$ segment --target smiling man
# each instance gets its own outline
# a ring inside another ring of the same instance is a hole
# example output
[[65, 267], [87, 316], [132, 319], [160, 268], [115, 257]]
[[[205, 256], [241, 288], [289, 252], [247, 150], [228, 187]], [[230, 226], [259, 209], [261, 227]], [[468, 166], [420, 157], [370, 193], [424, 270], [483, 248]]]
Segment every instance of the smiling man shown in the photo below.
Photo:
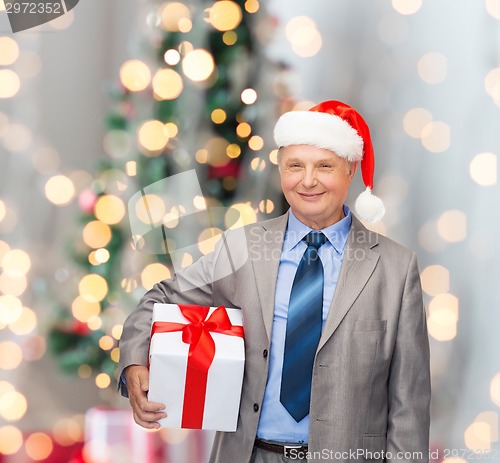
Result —
[[[367, 125], [354, 109], [340, 101], [326, 101], [307, 111], [288, 112], [280, 118], [275, 129], [281, 185], [291, 209], [283, 216], [245, 227], [247, 243], [237, 240], [230, 231], [226, 233], [226, 244], [235, 252], [247, 245], [249, 260], [231, 275], [214, 279], [226, 261], [221, 255], [221, 246], [169, 280], [162, 281], [146, 294], [135, 311], [127, 319], [121, 341], [120, 371], [124, 371], [120, 385], [123, 395], [129, 395], [136, 422], [151, 429], [168, 411], [160, 404], [148, 402], [147, 347], [153, 302], [187, 303], [241, 307], [244, 321], [246, 361], [238, 427], [235, 433], [217, 433], [211, 457], [213, 463], [264, 463], [320, 461], [355, 462], [428, 462], [430, 381], [428, 341], [418, 268], [415, 254], [390, 240], [366, 229], [344, 203], [359, 162], [366, 188], [356, 202], [357, 215], [366, 220], [379, 220], [384, 212], [382, 201], [372, 194], [374, 166], [373, 150]], [[186, 278], [204, 283], [189, 291], [180, 291], [179, 280]]]

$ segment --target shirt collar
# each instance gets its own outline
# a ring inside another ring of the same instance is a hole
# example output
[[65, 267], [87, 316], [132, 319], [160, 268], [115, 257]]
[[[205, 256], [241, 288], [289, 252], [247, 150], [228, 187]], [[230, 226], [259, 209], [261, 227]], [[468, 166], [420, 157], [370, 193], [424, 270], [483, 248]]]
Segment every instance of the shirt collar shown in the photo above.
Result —
[[[352, 222], [352, 217], [350, 209], [344, 204], [343, 209], [345, 217], [339, 221], [325, 228], [320, 230], [326, 237], [338, 254], [342, 254], [346, 244], [348, 235]], [[313, 229], [302, 223], [293, 213], [290, 208], [286, 233], [283, 247], [287, 251], [289, 251], [295, 247], [309, 232], [313, 231]]]

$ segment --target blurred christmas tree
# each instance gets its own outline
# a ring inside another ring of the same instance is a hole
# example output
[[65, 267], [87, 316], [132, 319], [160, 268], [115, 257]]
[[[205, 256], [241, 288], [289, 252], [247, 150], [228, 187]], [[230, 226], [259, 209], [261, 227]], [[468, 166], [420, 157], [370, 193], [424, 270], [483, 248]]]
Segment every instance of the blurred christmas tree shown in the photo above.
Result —
[[144, 292], [156, 282], [171, 275], [170, 263], [166, 254], [140, 253], [141, 240], [131, 236], [126, 203], [138, 190], [143, 193], [144, 204], [136, 203], [134, 213], [145, 222], [175, 220], [179, 210], [166, 209], [157, 196], [144, 193], [148, 186], [173, 174], [194, 168], [202, 182], [203, 195], [208, 206], [227, 206], [232, 204], [247, 221], [255, 221], [259, 208], [262, 213], [272, 212], [274, 205], [268, 199], [257, 203], [233, 203], [244, 159], [253, 171], [262, 171], [267, 163], [255, 156], [264, 146], [263, 137], [254, 134], [256, 122], [268, 108], [258, 109], [261, 99], [256, 90], [265, 60], [261, 46], [273, 24], [259, 9], [258, 0], [209, 2], [155, 2], [145, 17], [145, 38], [140, 58], [125, 62], [120, 69], [120, 83], [111, 90], [113, 109], [106, 118], [107, 130], [104, 140], [106, 155], [100, 162], [91, 188], [80, 193], [81, 226], [69, 252], [81, 270], [71, 307], [59, 306], [56, 322], [49, 333], [49, 347], [63, 370], [87, 378], [96, 374], [97, 387], [106, 388], [115, 378], [119, 352], [117, 345], [125, 316], [135, 305]]

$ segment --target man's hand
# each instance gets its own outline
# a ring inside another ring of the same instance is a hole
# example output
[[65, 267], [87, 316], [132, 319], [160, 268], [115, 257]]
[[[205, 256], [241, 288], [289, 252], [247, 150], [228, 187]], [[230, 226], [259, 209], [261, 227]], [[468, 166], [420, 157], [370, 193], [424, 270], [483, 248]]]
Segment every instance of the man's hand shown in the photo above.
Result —
[[135, 422], [145, 428], [152, 429], [156, 429], [160, 428], [159, 420], [168, 416], [164, 411], [165, 405], [158, 403], [147, 401], [147, 393], [149, 389], [149, 371], [147, 367], [136, 365], [131, 365], [124, 370], [127, 387], [129, 395], [129, 399], [133, 412]]

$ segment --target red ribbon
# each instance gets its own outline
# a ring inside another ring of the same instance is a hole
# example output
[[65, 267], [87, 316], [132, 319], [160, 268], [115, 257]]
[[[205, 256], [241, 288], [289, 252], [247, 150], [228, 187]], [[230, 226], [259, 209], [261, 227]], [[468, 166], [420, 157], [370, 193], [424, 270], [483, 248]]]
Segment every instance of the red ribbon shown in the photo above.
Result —
[[170, 322], [153, 322], [151, 337], [155, 334], [182, 331], [182, 341], [190, 346], [188, 356], [185, 391], [181, 428], [201, 429], [202, 425], [205, 403], [208, 372], [214, 358], [216, 349], [211, 332], [215, 332], [233, 336], [244, 337], [243, 326], [233, 326], [224, 306], [219, 306], [206, 320], [210, 307], [194, 305], [178, 305], [182, 314], [190, 323], [186, 324]]

